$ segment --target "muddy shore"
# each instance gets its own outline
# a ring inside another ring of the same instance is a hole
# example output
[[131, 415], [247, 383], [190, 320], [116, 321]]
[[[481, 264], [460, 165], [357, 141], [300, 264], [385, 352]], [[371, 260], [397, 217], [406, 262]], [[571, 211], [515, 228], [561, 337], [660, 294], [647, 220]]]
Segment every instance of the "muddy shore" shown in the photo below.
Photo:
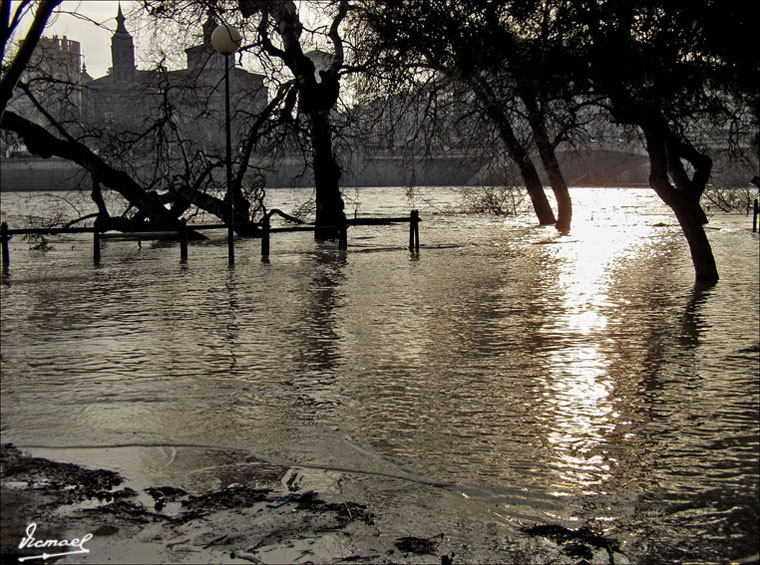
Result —
[[[92, 537], [85, 546], [94, 562], [187, 563], [263, 562], [326, 561], [367, 561], [381, 558], [376, 548], [361, 547], [360, 539], [372, 536], [373, 517], [366, 505], [346, 500], [336, 501], [325, 500], [313, 490], [300, 490], [291, 472], [289, 489], [281, 480], [289, 470], [270, 466], [257, 470], [256, 480], [202, 493], [190, 493], [179, 487], [166, 485], [153, 486], [140, 493], [129, 487], [118, 473], [103, 469], [87, 469], [76, 465], [27, 456], [11, 444], [2, 445], [1, 501], [2, 505], [2, 562], [17, 561], [18, 557], [40, 555], [43, 550], [19, 546], [30, 524], [38, 524], [33, 536], [39, 540], [72, 540], [91, 533]], [[410, 553], [423, 551], [438, 562], [431, 545], [415, 547], [413, 541], [407, 541]], [[388, 557], [399, 558], [401, 549], [388, 548]], [[72, 562], [84, 562], [83, 554], [64, 557]], [[45, 548], [48, 554], [61, 550]]]
[[136, 490], [118, 473], [105, 469], [93, 469], [31, 456], [6, 443], [0, 459], [1, 545], [3, 563], [42, 560], [42, 556], [71, 551], [72, 547], [19, 547], [31, 531], [35, 540], [67, 541], [73, 546], [86, 535], [92, 534], [82, 547], [89, 551], [44, 560], [66, 563], [441, 563], [622, 563], [628, 562], [614, 542], [589, 532], [568, 530], [546, 524], [524, 531], [518, 539], [493, 536], [488, 543], [463, 543], [435, 529], [434, 521], [402, 512], [396, 517], [360, 499], [361, 492], [350, 488], [350, 477], [331, 474], [335, 488], [313, 489], [308, 486], [315, 483], [298, 470], [260, 462], [241, 482], [195, 493], [175, 485], [156, 485]]

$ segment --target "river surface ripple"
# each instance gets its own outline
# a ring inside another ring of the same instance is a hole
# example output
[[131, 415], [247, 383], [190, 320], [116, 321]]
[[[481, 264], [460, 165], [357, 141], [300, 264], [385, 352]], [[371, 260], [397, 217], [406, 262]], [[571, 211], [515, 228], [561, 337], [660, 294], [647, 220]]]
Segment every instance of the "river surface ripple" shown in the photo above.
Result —
[[[410, 202], [403, 189], [358, 189], [348, 207], [366, 215], [405, 215], [413, 205], [421, 210], [421, 252], [408, 253], [406, 227], [352, 227], [347, 254], [304, 233], [273, 235], [269, 262], [260, 261], [258, 240], [238, 240], [235, 267], [227, 268], [224, 234], [190, 246], [190, 261], [181, 265], [176, 243], [105, 242], [100, 266], [92, 266], [90, 238], [83, 236], [52, 237], [50, 251], [32, 251], [18, 236], [11, 241], [11, 268], [2, 278], [2, 442], [50, 447], [40, 452], [60, 458], [65, 446], [124, 446], [107, 450], [115, 466], [155, 481], [217, 466], [216, 482], [235, 479], [229, 463], [246, 452], [303, 465], [347, 468], [451, 485], [438, 503], [392, 481], [372, 494], [374, 504], [391, 510], [412, 503], [449, 534], [474, 541], [505, 535], [524, 524], [553, 523], [576, 527], [587, 524], [618, 540], [631, 561], [671, 560], [720, 561], [750, 556], [758, 550], [759, 368], [758, 238], [745, 215], [714, 215], [708, 231], [722, 278], [715, 287], [695, 288], [687, 247], [672, 215], [649, 190], [574, 189], [574, 230], [567, 236], [536, 226], [529, 213], [508, 219], [450, 214], [461, 196], [456, 189], [423, 190]], [[3, 216], [17, 225], [28, 208], [30, 195], [2, 193]], [[285, 208], [308, 196], [308, 190], [274, 190], [269, 204]], [[88, 461], [88, 450], [71, 450], [70, 458]], [[230, 449], [224, 457], [192, 445]]]

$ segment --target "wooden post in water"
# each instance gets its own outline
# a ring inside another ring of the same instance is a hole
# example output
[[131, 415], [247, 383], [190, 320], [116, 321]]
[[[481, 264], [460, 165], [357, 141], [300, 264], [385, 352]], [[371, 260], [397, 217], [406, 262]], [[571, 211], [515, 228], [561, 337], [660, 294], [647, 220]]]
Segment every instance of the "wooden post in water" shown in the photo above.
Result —
[[262, 225], [261, 250], [261, 254], [262, 258], [266, 258], [269, 256], [270, 242], [270, 218], [268, 215], [263, 218]]
[[409, 251], [414, 251], [414, 213], [413, 209], [410, 213], [409, 230]]
[[758, 217], [760, 214], [760, 208], [758, 200], [759, 199], [755, 199], [753, 203], [753, 227], [752, 231], [757, 233], [758, 221]]
[[181, 222], [180, 230], [179, 234], [180, 238], [180, 256], [181, 262], [186, 262], [188, 258], [188, 251], [187, 228], [187, 222], [185, 218]]
[[420, 222], [418, 210], [413, 210], [414, 214], [415, 224], [414, 228], [415, 234], [415, 252], [419, 253], [420, 244], [419, 229], [419, 222]]
[[1, 233], [0, 237], [2, 240], [2, 266], [7, 267], [10, 262], [9, 247], [8, 243], [11, 237], [8, 233], [8, 226], [7, 222], [2, 222], [0, 227]]
[[100, 220], [96, 219], [93, 226], [93, 260], [95, 263], [99, 263], [101, 259], [100, 244]]
[[418, 210], [412, 210], [410, 214], [410, 221], [409, 244], [409, 250], [412, 251], [419, 252], [419, 214]]
[[341, 215], [339, 222], [338, 230], [339, 234], [339, 239], [338, 246], [339, 250], [347, 250], [347, 222], [345, 216]]

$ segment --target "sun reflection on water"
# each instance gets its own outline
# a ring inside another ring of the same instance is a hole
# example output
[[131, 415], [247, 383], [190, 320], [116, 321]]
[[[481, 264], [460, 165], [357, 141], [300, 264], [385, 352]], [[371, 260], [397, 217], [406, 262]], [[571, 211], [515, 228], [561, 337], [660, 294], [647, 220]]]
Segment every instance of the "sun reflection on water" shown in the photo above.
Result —
[[[646, 231], [653, 229], [639, 220], [627, 226], [625, 213], [620, 215], [620, 224], [600, 223], [594, 217], [596, 209], [614, 210], [611, 202], [602, 202], [592, 206], [577, 205], [572, 232], [565, 236], [559, 236], [550, 244], [552, 259], [556, 267], [555, 282], [556, 318], [543, 327], [549, 369], [545, 377], [544, 409], [548, 424], [547, 441], [554, 455], [550, 467], [556, 475], [556, 497], [580, 491], [586, 494], [598, 494], [604, 491], [604, 485], [611, 477], [616, 463], [607, 446], [608, 437], [617, 429], [619, 415], [615, 410], [617, 401], [615, 383], [609, 369], [614, 362], [609, 353], [613, 350], [607, 330], [611, 313], [625, 308], [611, 308], [614, 299], [610, 295], [613, 268], [625, 257], [641, 251], [630, 248], [646, 240]], [[589, 198], [599, 198], [600, 194], [589, 194]]]
[[[718, 552], [731, 559], [755, 552], [757, 525], [757, 239], [746, 227], [746, 218], [715, 218], [710, 234], [724, 278], [710, 291], [694, 291], [689, 254], [675, 220], [651, 191], [574, 189], [574, 230], [565, 237], [525, 216], [506, 221], [425, 211], [420, 255], [406, 253], [404, 227], [353, 232], [348, 254], [301, 232], [277, 237], [270, 262], [261, 263], [256, 240], [242, 240], [236, 269], [217, 268], [227, 259], [223, 240], [193, 246], [190, 262], [179, 266], [176, 248], [107, 243], [102, 265], [92, 268], [90, 239], [56, 240], [57, 249], [42, 255], [18, 239], [10, 241], [14, 262], [2, 285], [2, 439], [20, 444], [75, 445], [161, 442], [234, 447], [289, 461], [418, 477], [450, 484], [463, 491], [456, 503], [413, 485], [356, 475], [360, 485], [379, 489], [370, 499], [391, 520], [403, 504], [415, 518], [427, 511], [443, 531], [493, 544], [492, 524], [587, 524], [625, 542], [631, 561], [695, 559], [713, 563]], [[203, 456], [198, 449], [178, 449], [174, 472], [201, 469], [207, 481], [226, 480], [241, 468], [234, 454]], [[372, 213], [402, 215], [408, 204], [387, 207], [388, 190], [368, 190]], [[156, 463], [130, 456], [139, 470], [153, 477]]]

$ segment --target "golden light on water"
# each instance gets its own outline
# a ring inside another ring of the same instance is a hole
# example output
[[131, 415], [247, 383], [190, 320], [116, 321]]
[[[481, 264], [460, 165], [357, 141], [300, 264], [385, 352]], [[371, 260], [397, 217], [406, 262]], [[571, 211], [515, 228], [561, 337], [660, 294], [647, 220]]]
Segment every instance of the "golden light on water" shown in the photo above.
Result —
[[[552, 420], [547, 439], [554, 456], [550, 466], [557, 475], [555, 496], [580, 489], [589, 494], [598, 493], [610, 478], [616, 462], [607, 449], [607, 438], [617, 427], [615, 382], [610, 374], [612, 339], [607, 331], [611, 311], [624, 313], [624, 308], [610, 309], [613, 299], [610, 294], [615, 268], [627, 258], [643, 251], [635, 248], [646, 241], [645, 233], [653, 228], [642, 220], [614, 210], [614, 202], [599, 202], [600, 197], [613, 195], [590, 194], [587, 202], [577, 198], [572, 232], [567, 236], [559, 236], [550, 244], [552, 260], [557, 269], [556, 319], [545, 327], [549, 359], [544, 402], [547, 417]], [[601, 223], [594, 216], [599, 209], [618, 215], [619, 224]]]
[[[92, 268], [90, 238], [54, 240], [55, 249], [42, 254], [18, 239], [11, 240], [12, 267], [1, 288], [3, 309], [3, 441], [35, 445], [152, 445], [111, 460], [134, 466], [135, 477], [196, 476], [216, 485], [255, 463], [243, 451], [307, 465], [369, 471], [356, 479], [386, 517], [429, 515], [446, 535], [493, 545], [496, 526], [535, 524], [587, 525], [620, 542], [632, 562], [668, 553], [674, 561], [697, 556], [710, 563], [729, 544], [755, 539], [757, 487], [757, 242], [744, 217], [715, 216], [708, 232], [724, 277], [709, 291], [695, 291], [688, 250], [676, 221], [651, 190], [573, 189], [574, 225], [566, 237], [528, 217], [499, 219], [424, 212], [421, 254], [409, 257], [404, 227], [352, 232], [348, 253], [318, 245], [306, 234], [277, 235], [270, 263], [261, 263], [257, 241], [240, 241], [240, 263], [234, 271], [216, 268], [226, 251], [220, 242], [193, 245], [188, 263], [179, 265], [176, 247], [107, 243], [102, 266]], [[396, 216], [408, 212], [403, 190], [362, 189], [362, 211]], [[30, 212], [26, 196], [3, 196], [3, 210], [17, 219]], [[240, 448], [233, 453], [178, 447], [175, 459], [154, 447], [172, 444]], [[454, 484], [452, 491], [399, 482], [394, 475]], [[270, 206], [285, 209], [305, 192], [282, 189]], [[745, 542], [732, 557], [751, 553]], [[391, 194], [402, 204], [387, 207]]]

